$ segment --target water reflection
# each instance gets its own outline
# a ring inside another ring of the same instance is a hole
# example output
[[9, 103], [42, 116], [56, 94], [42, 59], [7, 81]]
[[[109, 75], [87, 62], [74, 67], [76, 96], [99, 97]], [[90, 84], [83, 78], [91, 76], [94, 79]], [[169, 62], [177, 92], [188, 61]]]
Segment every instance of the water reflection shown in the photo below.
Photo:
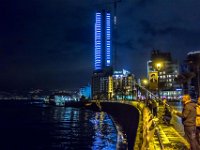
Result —
[[[92, 122], [94, 127], [95, 133], [95, 135], [93, 137], [93, 144], [92, 149], [96, 150], [97, 149], [101, 150], [108, 149], [116, 149], [117, 138], [116, 129], [112, 126], [114, 126], [112, 121], [106, 113], [102, 112], [98, 112], [94, 114], [96, 115], [90, 119], [90, 122]], [[108, 136], [105, 136], [106, 135]]]
[[117, 132], [115, 127], [109, 115], [103, 112], [94, 112], [89, 110], [76, 108], [52, 107], [41, 105], [27, 104], [22, 106], [21, 104], [19, 105], [12, 105], [12, 107], [0, 105], [0, 111], [1, 122], [0, 126], [1, 138], [0, 149], [19, 150], [23, 150], [27, 149], [32, 150], [73, 150], [81, 150], [90, 149], [99, 150], [106, 149], [115, 150], [117, 143]]

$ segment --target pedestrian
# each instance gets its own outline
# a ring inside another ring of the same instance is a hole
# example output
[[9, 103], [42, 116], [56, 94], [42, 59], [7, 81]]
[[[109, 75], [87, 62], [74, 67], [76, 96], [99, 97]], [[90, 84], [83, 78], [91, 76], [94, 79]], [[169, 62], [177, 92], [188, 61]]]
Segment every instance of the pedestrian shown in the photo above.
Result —
[[166, 98], [165, 97], [163, 100], [163, 105], [165, 109], [167, 102]]
[[171, 112], [168, 106], [167, 105], [167, 101], [165, 97], [163, 100], [163, 106], [164, 110], [163, 115], [163, 120], [166, 125], [170, 125], [170, 122], [172, 117]]
[[196, 104], [192, 102], [191, 98], [189, 94], [184, 94], [182, 98], [183, 108], [182, 112], [183, 113], [172, 110], [174, 111], [172, 112], [182, 118], [182, 121], [184, 128], [185, 135], [187, 140], [190, 144], [190, 149], [193, 150], [199, 150], [196, 138]]
[[164, 109], [164, 111], [163, 120], [166, 125], [170, 125], [170, 123], [172, 116], [170, 111], [168, 107], [166, 106]]
[[153, 116], [156, 117], [157, 117], [157, 116], [158, 102], [157, 104], [156, 100], [152, 100], [152, 104]]
[[200, 148], [200, 97], [198, 97], [196, 109], [196, 133], [197, 141]]

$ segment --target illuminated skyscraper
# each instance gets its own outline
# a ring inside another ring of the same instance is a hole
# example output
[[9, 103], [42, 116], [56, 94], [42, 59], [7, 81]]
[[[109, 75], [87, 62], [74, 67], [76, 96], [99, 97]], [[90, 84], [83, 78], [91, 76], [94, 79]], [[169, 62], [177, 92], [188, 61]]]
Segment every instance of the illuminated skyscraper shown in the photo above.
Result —
[[109, 91], [112, 87], [110, 85], [110, 77], [111, 77], [113, 73], [112, 66], [112, 55], [111, 51], [112, 47], [111, 24], [111, 16], [110, 12], [106, 10], [101, 10], [103, 11], [99, 11], [96, 13], [95, 24], [95, 37], [94, 44], [95, 57], [94, 64], [94, 71], [92, 77], [92, 98], [95, 99], [110, 99], [109, 92]]
[[95, 47], [94, 45], [95, 53], [95, 70], [99, 70], [103, 69], [112, 65], [111, 50], [112, 46], [111, 37], [111, 15], [108, 11], [104, 10], [103, 10], [96, 13], [95, 32]]

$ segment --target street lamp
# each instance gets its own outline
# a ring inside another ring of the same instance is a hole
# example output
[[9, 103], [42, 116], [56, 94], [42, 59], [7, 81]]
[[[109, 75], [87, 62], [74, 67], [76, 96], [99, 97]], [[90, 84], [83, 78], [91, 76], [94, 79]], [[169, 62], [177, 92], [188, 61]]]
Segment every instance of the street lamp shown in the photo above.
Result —
[[142, 79], [142, 86], [144, 86], [144, 91], [146, 92], [145, 99], [145, 103], [147, 106], [148, 93], [147, 89], [149, 84], [149, 83], [148, 79]]
[[159, 76], [160, 72], [161, 68], [162, 70], [163, 64], [162, 62], [158, 62], [155, 64], [156, 68], [156, 69], [158, 73], [158, 99], [160, 99], [160, 74]]
[[156, 63], [156, 68], [158, 71], [161, 70], [162, 66], [162, 63]]
[[143, 85], [147, 86], [148, 84], [148, 79], [143, 79], [142, 81]]

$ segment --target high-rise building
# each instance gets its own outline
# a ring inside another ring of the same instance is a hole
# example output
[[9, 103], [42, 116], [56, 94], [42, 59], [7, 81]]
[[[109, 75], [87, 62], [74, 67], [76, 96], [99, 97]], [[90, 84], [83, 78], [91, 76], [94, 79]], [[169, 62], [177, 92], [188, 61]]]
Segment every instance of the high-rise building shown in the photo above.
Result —
[[[172, 61], [171, 53], [167, 52], [162, 52], [158, 50], [153, 50], [151, 54], [151, 60], [147, 62], [147, 71], [149, 79], [150, 85], [150, 90], [155, 91], [157, 91], [158, 95], [158, 96], [167, 98], [168, 99], [176, 99], [182, 94], [180, 90], [180, 86], [173, 80], [178, 76], [179, 72], [179, 66], [177, 62], [173, 60]], [[159, 79], [154, 82], [150, 80], [153, 79], [153, 76], [152, 75], [158, 76], [154, 79]], [[156, 83], [156, 84], [153, 83], [157, 82]]]
[[113, 73], [112, 68], [112, 45], [111, 26], [111, 13], [108, 11], [104, 9], [105, 10], [99, 11], [97, 12], [95, 18], [95, 28], [94, 47], [95, 56], [94, 65], [94, 71], [92, 77], [92, 98], [95, 99], [108, 99], [111, 97], [109, 91], [112, 89], [110, 76], [112, 76]]
[[200, 51], [192, 51], [187, 54], [186, 62], [185, 60], [187, 66], [187, 70], [185, 71], [189, 72], [187, 73], [192, 75], [190, 78], [189, 76], [190, 80], [190, 81], [188, 85], [187, 84], [189, 92], [188, 91], [193, 98], [198, 98], [196, 97], [200, 96]]
[[112, 64], [112, 57], [111, 50], [112, 46], [111, 35], [111, 16], [110, 12], [106, 11], [107, 10], [103, 10], [96, 13], [95, 24], [95, 48], [94, 46], [95, 52], [95, 59], [94, 63], [95, 70], [98, 70], [103, 69], [106, 67], [110, 67]]

